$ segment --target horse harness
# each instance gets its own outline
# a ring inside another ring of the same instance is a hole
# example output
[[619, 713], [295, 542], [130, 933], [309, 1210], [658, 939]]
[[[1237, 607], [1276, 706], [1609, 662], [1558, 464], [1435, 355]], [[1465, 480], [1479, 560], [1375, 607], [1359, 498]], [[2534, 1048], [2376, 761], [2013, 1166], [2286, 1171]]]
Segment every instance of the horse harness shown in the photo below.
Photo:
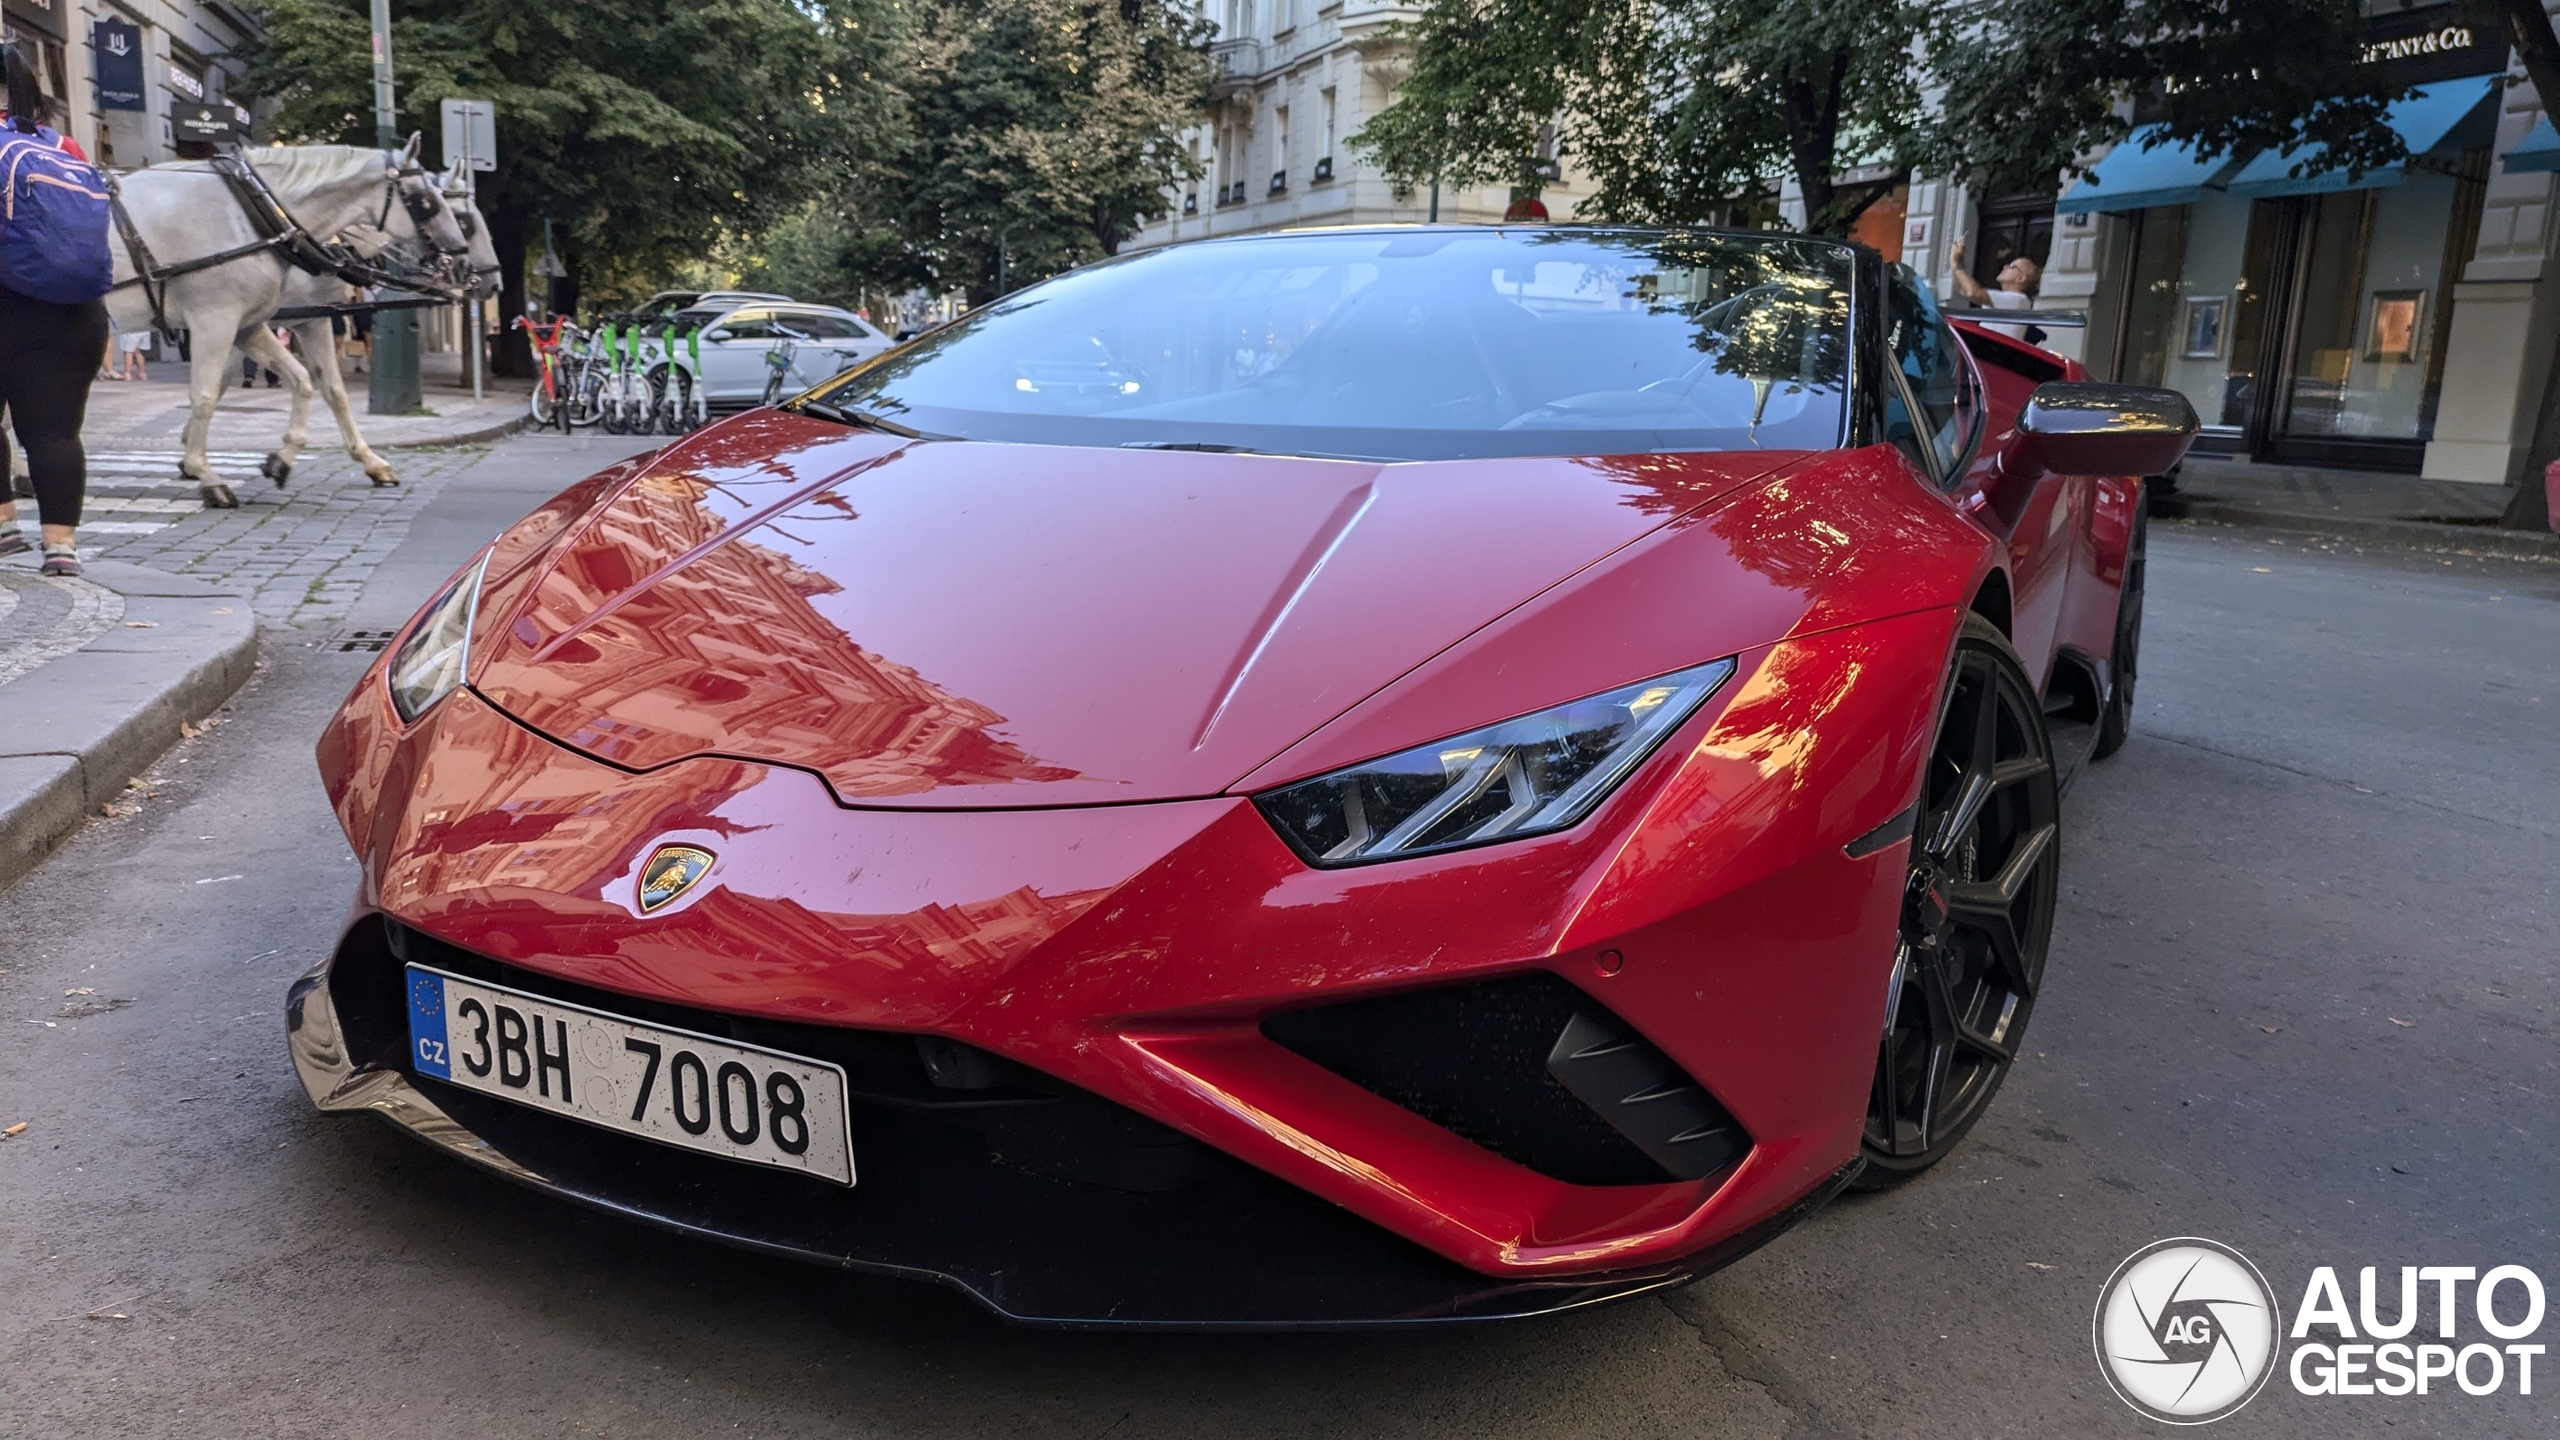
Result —
[[[248, 244], [167, 265], [158, 262], [132, 220], [114, 174], [107, 175], [112, 217], [137, 273], [111, 287], [141, 286], [149, 303], [155, 329], [173, 344], [177, 335], [165, 313], [166, 286], [173, 279], [272, 251], [292, 266], [314, 275], [332, 275], [358, 287], [381, 287], [409, 279], [344, 244], [314, 236], [297, 221], [254, 166], [233, 154], [217, 154], [205, 162], [221, 178], [261, 238]], [[395, 198], [404, 206], [422, 234], [432, 239], [433, 205], [401, 183], [424, 172], [411, 165], [393, 169], [386, 177], [381, 213], [375, 228], [385, 230]]]

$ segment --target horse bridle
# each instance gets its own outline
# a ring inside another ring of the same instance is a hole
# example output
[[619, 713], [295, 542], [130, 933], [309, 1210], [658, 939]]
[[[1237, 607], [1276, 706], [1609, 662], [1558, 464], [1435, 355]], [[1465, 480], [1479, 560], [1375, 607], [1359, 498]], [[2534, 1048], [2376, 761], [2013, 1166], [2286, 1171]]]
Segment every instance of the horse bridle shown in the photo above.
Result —
[[[403, 204], [420, 234], [437, 254], [423, 273], [406, 266], [396, 270], [336, 240], [317, 237], [302, 226], [253, 166], [234, 154], [216, 154], [206, 164], [221, 178], [261, 238], [249, 244], [165, 266], [159, 264], [135, 227], [114, 176], [107, 175], [112, 216], [137, 273], [111, 288], [141, 285], [149, 304], [155, 328], [174, 344], [176, 335], [164, 312], [168, 281], [260, 253], [277, 252], [290, 265], [315, 275], [333, 275], [359, 288], [393, 286], [459, 300], [470, 288], [467, 235], [451, 245], [436, 237], [434, 222], [436, 211], [424, 170], [403, 152], [384, 152], [395, 157], [386, 177], [377, 230], [387, 232], [392, 204]], [[381, 254], [408, 258], [396, 242], [386, 245]], [[456, 233], [461, 235], [461, 217], [454, 216]]]

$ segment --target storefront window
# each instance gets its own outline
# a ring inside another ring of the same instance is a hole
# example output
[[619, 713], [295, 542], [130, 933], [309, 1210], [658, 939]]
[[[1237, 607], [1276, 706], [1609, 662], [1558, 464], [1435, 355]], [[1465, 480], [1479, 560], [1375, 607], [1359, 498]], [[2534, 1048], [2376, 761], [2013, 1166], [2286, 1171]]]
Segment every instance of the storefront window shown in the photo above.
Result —
[[2449, 318], [2448, 231], [2466, 215], [2476, 224], [2477, 204], [2465, 205], [2465, 191], [2479, 188], [2470, 177], [2413, 171], [2400, 186], [2335, 193], [2301, 199], [2301, 296], [2280, 433], [2300, 438], [2430, 440], [2442, 367], [2443, 322]]
[[2188, 395], [2217, 447], [2357, 463], [2414, 463], [2415, 446], [2432, 438], [2460, 241], [2477, 230], [2485, 160], [2477, 151], [2439, 169], [2410, 169], [2398, 184], [2254, 201], [2211, 190], [2194, 203], [2136, 212], [2118, 374], [2128, 382], [2169, 386]]
[[2169, 386], [2186, 394], [2208, 427], [2237, 429], [2245, 424], [2252, 393], [2259, 314], [2265, 309], [2264, 280], [2253, 285], [2248, 278], [2251, 202], [2214, 191], [2192, 204], [2139, 211], [2121, 377], [2132, 383]]

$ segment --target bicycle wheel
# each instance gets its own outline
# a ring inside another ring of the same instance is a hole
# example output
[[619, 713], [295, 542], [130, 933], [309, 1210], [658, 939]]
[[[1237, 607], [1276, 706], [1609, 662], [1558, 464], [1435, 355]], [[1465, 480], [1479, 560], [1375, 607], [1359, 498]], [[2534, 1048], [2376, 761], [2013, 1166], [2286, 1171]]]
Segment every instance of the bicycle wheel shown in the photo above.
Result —
[[529, 404], [531, 422], [536, 428], [549, 429], [559, 411], [550, 383], [551, 378], [547, 373], [541, 382], [536, 385], [531, 394]]
[[602, 377], [592, 364], [582, 361], [575, 370], [566, 394], [564, 423], [577, 428], [594, 428], [602, 419]]

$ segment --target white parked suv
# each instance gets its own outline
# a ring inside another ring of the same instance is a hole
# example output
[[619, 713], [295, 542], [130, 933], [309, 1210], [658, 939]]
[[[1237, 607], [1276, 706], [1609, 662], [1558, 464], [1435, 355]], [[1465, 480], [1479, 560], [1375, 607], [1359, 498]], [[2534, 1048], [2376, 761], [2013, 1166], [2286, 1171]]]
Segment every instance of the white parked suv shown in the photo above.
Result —
[[797, 304], [755, 303], [738, 306], [700, 305], [673, 316], [678, 327], [701, 324], [700, 354], [706, 396], [712, 409], [731, 409], [762, 404], [773, 368], [769, 355], [786, 352], [790, 362], [780, 393], [794, 395], [850, 366], [892, 348], [896, 341], [852, 312], [833, 307]]

